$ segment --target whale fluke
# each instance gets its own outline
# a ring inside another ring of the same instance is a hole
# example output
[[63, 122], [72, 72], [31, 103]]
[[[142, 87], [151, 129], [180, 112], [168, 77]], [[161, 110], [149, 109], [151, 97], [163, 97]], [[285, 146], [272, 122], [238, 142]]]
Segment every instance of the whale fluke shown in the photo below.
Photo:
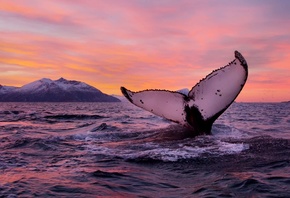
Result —
[[211, 131], [212, 125], [217, 118], [231, 105], [244, 86], [248, 76], [248, 66], [246, 61], [242, 55], [237, 51], [235, 51], [235, 59], [227, 65], [216, 70], [215, 70], [197, 83], [190, 91], [187, 96], [178, 92], [163, 90], [154, 90], [154, 89], [135, 92], [129, 90], [124, 87], [121, 87], [121, 91], [126, 98], [133, 104], [157, 115], [190, 128], [197, 134], [209, 134]]

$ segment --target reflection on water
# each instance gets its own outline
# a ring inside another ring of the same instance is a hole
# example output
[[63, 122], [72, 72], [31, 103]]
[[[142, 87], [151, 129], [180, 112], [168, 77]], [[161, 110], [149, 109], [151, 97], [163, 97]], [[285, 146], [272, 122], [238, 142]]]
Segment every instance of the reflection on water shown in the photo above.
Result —
[[7, 197], [31, 197], [35, 196], [80, 197], [112, 196], [177, 197], [219, 197], [272, 196], [287, 197], [290, 189], [290, 128], [289, 103], [235, 103], [214, 123], [212, 134], [194, 137], [188, 130], [142, 110], [126, 102], [120, 103], [0, 103], [0, 196]]

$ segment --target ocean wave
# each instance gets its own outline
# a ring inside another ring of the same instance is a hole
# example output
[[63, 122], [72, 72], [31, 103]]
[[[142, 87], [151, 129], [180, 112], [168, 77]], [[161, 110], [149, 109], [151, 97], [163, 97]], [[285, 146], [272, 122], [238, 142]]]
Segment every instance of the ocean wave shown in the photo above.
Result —
[[122, 146], [122, 143], [118, 142], [118, 146], [111, 144], [107, 144], [103, 141], [102, 144], [96, 144], [96, 142], [87, 145], [87, 150], [97, 155], [107, 155], [107, 156], [123, 158], [123, 159], [131, 161], [154, 161], [171, 162], [175, 162], [184, 160], [188, 160], [200, 157], [208, 157], [208, 155], [213, 155], [217, 156], [224, 155], [237, 154], [249, 149], [249, 145], [244, 143], [236, 143], [224, 142], [219, 140], [208, 143], [208, 145], [204, 145], [200, 146], [200, 142], [195, 142], [191, 143], [190, 140], [186, 140], [183, 142], [179, 142], [177, 145], [172, 142], [160, 143], [142, 143], [138, 144], [131, 142], [125, 142]]
[[50, 136], [52, 137], [42, 138], [22, 137], [16, 137], [7, 138], [9, 137], [3, 138], [2, 139], [3, 143], [4, 142], [2, 149], [10, 150], [11, 149], [31, 149], [32, 152], [45, 151], [57, 151], [59, 147], [63, 145], [64, 144], [68, 144], [65, 142], [69, 139], [65, 137], [54, 136]]
[[23, 111], [12, 110], [10, 111], [6, 110], [1, 112], [0, 113], [0, 114], [9, 115], [11, 114], [16, 115], [23, 113], [26, 113]]
[[61, 120], [65, 119], [66, 120], [75, 120], [92, 119], [97, 119], [106, 118], [106, 117], [98, 115], [94, 115], [78, 114], [59, 114], [57, 115], [50, 115], [44, 116], [44, 118], [49, 119], [57, 119]]
[[126, 177], [126, 175], [118, 172], [109, 172], [98, 170], [95, 171], [90, 174], [92, 177], [101, 178], [114, 178], [114, 179], [122, 177]]

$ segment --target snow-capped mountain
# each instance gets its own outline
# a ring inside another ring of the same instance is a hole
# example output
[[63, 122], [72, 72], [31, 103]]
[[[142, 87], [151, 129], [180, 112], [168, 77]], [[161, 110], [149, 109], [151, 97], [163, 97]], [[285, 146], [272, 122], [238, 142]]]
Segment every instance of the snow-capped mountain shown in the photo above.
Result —
[[188, 88], [184, 88], [176, 91], [183, 94], [185, 95], [188, 95], [189, 91], [189, 89]]
[[17, 87], [7, 86], [0, 85], [0, 94], [5, 94], [14, 90], [18, 88]]
[[119, 102], [120, 100], [116, 98], [103, 93], [99, 90], [85, 83], [77, 81], [71, 80], [67, 80], [63, 78], [57, 80], [53, 80], [46, 78], [44, 78], [30, 83], [18, 88], [5, 86], [0, 86], [0, 101], [3, 102]]

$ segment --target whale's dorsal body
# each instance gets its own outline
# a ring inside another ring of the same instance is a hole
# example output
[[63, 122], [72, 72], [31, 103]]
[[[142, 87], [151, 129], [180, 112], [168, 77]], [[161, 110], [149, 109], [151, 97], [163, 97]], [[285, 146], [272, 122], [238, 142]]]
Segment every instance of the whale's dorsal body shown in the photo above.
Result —
[[246, 82], [248, 75], [248, 68], [247, 63], [243, 56], [239, 52], [235, 51], [235, 59], [227, 65], [214, 71], [208, 75], [193, 87], [187, 95], [177, 92], [162, 90], [147, 90], [136, 92], [131, 91], [121, 86], [121, 90], [124, 96], [132, 103], [139, 107], [172, 121], [191, 128], [197, 133], [195, 134], [210, 133], [213, 122], [226, 110], [239, 94]]

